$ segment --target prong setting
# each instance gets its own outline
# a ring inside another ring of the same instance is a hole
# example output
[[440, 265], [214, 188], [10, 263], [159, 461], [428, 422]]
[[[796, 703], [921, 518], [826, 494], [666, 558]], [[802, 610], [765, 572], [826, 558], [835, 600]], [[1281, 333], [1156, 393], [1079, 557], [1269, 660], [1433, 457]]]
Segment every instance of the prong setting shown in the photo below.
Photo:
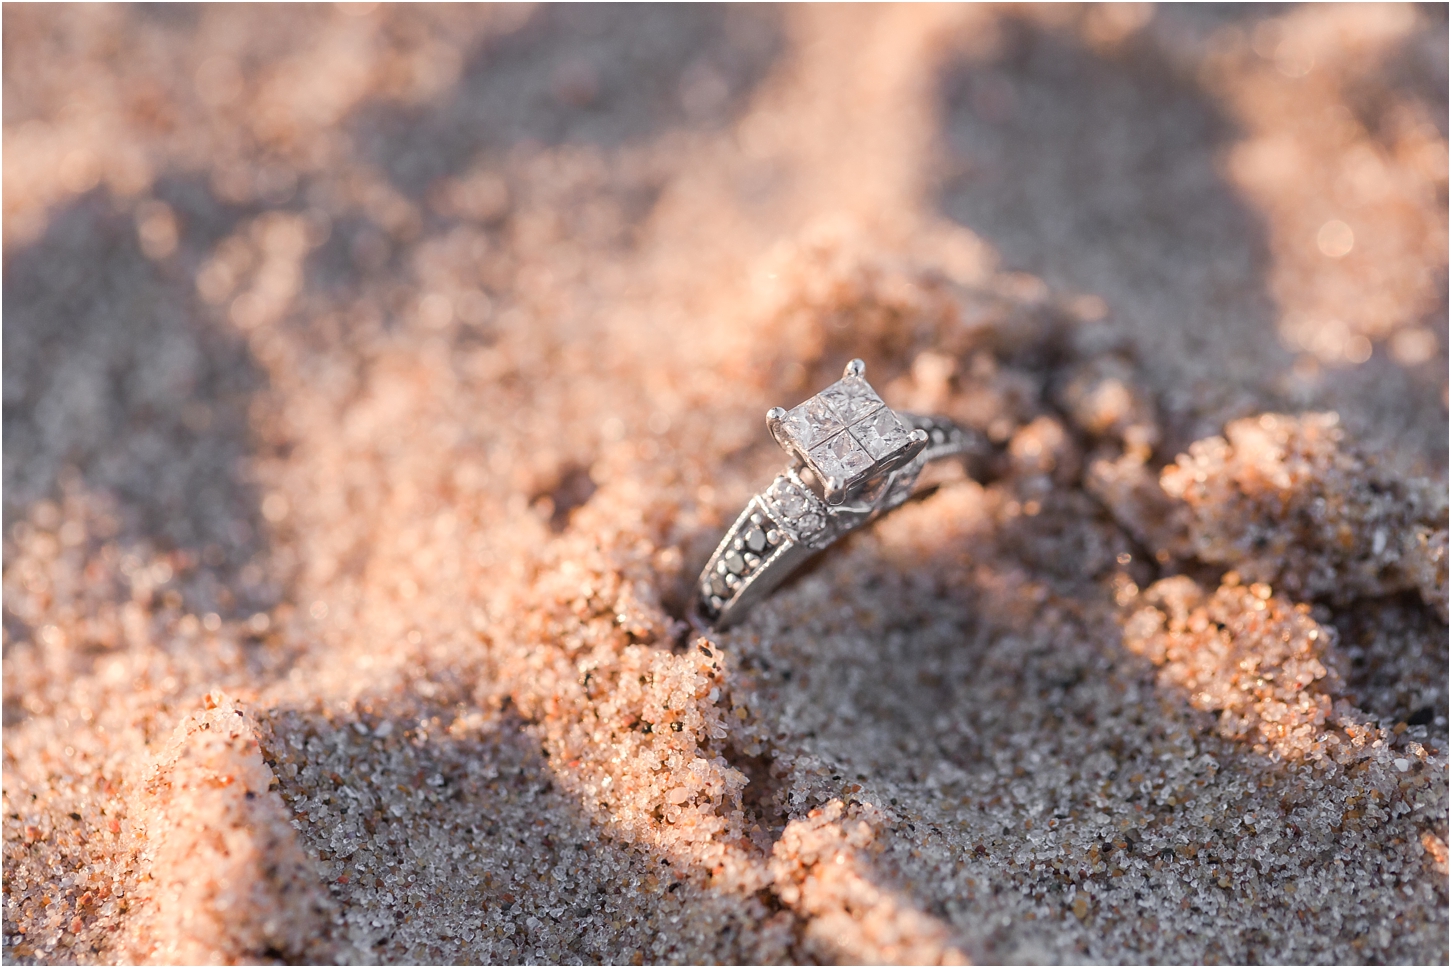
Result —
[[830, 477], [825, 480], [824, 493], [827, 504], [833, 506], [838, 506], [845, 502], [846, 496], [845, 482], [837, 477]]
[[767, 426], [773, 437], [783, 448], [788, 446], [788, 439], [784, 431], [782, 422], [787, 413], [786, 409], [778, 406], [770, 409], [766, 414]]
[[774, 438], [803, 467], [803, 477], [820, 482], [822, 495], [831, 507], [846, 503], [856, 488], [913, 459], [927, 445], [883, 402], [865, 378], [865, 363], [855, 358], [844, 367], [843, 378], [791, 410], [778, 407], [768, 411], [767, 422]]
[[905, 456], [905, 460], [909, 461], [916, 458], [927, 446], [931, 439], [927, 431], [920, 429], [915, 429], [910, 432], [909, 437], [911, 445]]

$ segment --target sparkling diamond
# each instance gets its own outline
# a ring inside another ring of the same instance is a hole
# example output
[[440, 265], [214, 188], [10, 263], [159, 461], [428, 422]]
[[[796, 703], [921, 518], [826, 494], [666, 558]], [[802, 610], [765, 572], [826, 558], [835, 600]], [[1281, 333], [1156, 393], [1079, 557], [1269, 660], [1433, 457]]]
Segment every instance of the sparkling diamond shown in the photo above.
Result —
[[844, 423], [851, 424], [868, 414], [884, 406], [883, 402], [866, 381], [860, 377], [846, 377], [821, 391], [819, 395], [840, 418]]
[[897, 451], [909, 442], [909, 431], [891, 410], [884, 407], [880, 411], [852, 426], [849, 431], [875, 460], [881, 460]]
[[804, 491], [788, 481], [779, 479], [773, 485], [769, 495], [773, 503], [788, 523], [792, 522], [811, 507], [810, 497]]
[[818, 395], [787, 412], [781, 421], [787, 433], [802, 450], [807, 450], [843, 429], [844, 425]]
[[802, 540], [820, 530], [825, 524], [825, 509], [817, 498], [798, 484], [782, 476], [776, 480], [765, 495], [769, 511], [786, 534], [773, 529], [763, 536], [769, 544], [775, 545], [789, 536], [797, 540]]
[[872, 466], [874, 462], [871, 455], [849, 434], [840, 434], [815, 448], [809, 454], [815, 468], [823, 478], [836, 478], [843, 482], [849, 481]]

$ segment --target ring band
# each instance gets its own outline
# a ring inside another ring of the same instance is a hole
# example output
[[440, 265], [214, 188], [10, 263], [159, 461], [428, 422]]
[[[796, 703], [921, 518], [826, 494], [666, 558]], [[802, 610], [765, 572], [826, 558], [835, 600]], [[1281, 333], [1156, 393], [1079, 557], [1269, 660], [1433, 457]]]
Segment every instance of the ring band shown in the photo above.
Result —
[[909, 500], [922, 469], [931, 461], [980, 452], [984, 446], [980, 438], [946, 418], [893, 412], [864, 379], [865, 364], [855, 359], [846, 366], [843, 378], [792, 410], [773, 408], [767, 415], [768, 429], [792, 458], [788, 467], [762, 492], [752, 497], [708, 560], [697, 585], [699, 615], [715, 630], [735, 624], [812, 555]]

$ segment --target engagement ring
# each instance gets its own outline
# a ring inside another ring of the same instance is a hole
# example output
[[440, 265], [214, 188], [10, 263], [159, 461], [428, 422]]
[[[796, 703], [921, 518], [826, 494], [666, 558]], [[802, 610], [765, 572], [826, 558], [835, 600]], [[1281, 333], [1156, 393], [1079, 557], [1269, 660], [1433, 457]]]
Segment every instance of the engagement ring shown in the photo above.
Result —
[[908, 500], [923, 468], [933, 460], [980, 452], [983, 441], [946, 418], [895, 412], [885, 404], [864, 377], [865, 365], [859, 358], [846, 366], [843, 378], [793, 409], [774, 408], [767, 413], [768, 428], [792, 461], [767, 489], [750, 499], [707, 563], [698, 583], [698, 609], [709, 626], [719, 630], [735, 623], [815, 553]]

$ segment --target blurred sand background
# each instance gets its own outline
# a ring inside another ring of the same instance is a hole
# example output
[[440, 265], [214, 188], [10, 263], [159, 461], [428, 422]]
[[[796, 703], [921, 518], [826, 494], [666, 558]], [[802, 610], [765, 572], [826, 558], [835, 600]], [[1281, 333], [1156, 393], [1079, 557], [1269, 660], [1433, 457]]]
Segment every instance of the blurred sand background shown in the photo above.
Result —
[[[1445, 6], [51, 6], [6, 4], [4, 24], [4, 958], [11, 962], [1443, 962], [1447, 961], [1447, 27]], [[682, 622], [695, 574], [727, 522], [782, 462], [762, 414], [808, 397], [857, 355], [892, 405], [950, 414], [994, 442], [993, 455], [940, 473], [936, 489], [825, 556], [737, 629], [702, 639]]]

